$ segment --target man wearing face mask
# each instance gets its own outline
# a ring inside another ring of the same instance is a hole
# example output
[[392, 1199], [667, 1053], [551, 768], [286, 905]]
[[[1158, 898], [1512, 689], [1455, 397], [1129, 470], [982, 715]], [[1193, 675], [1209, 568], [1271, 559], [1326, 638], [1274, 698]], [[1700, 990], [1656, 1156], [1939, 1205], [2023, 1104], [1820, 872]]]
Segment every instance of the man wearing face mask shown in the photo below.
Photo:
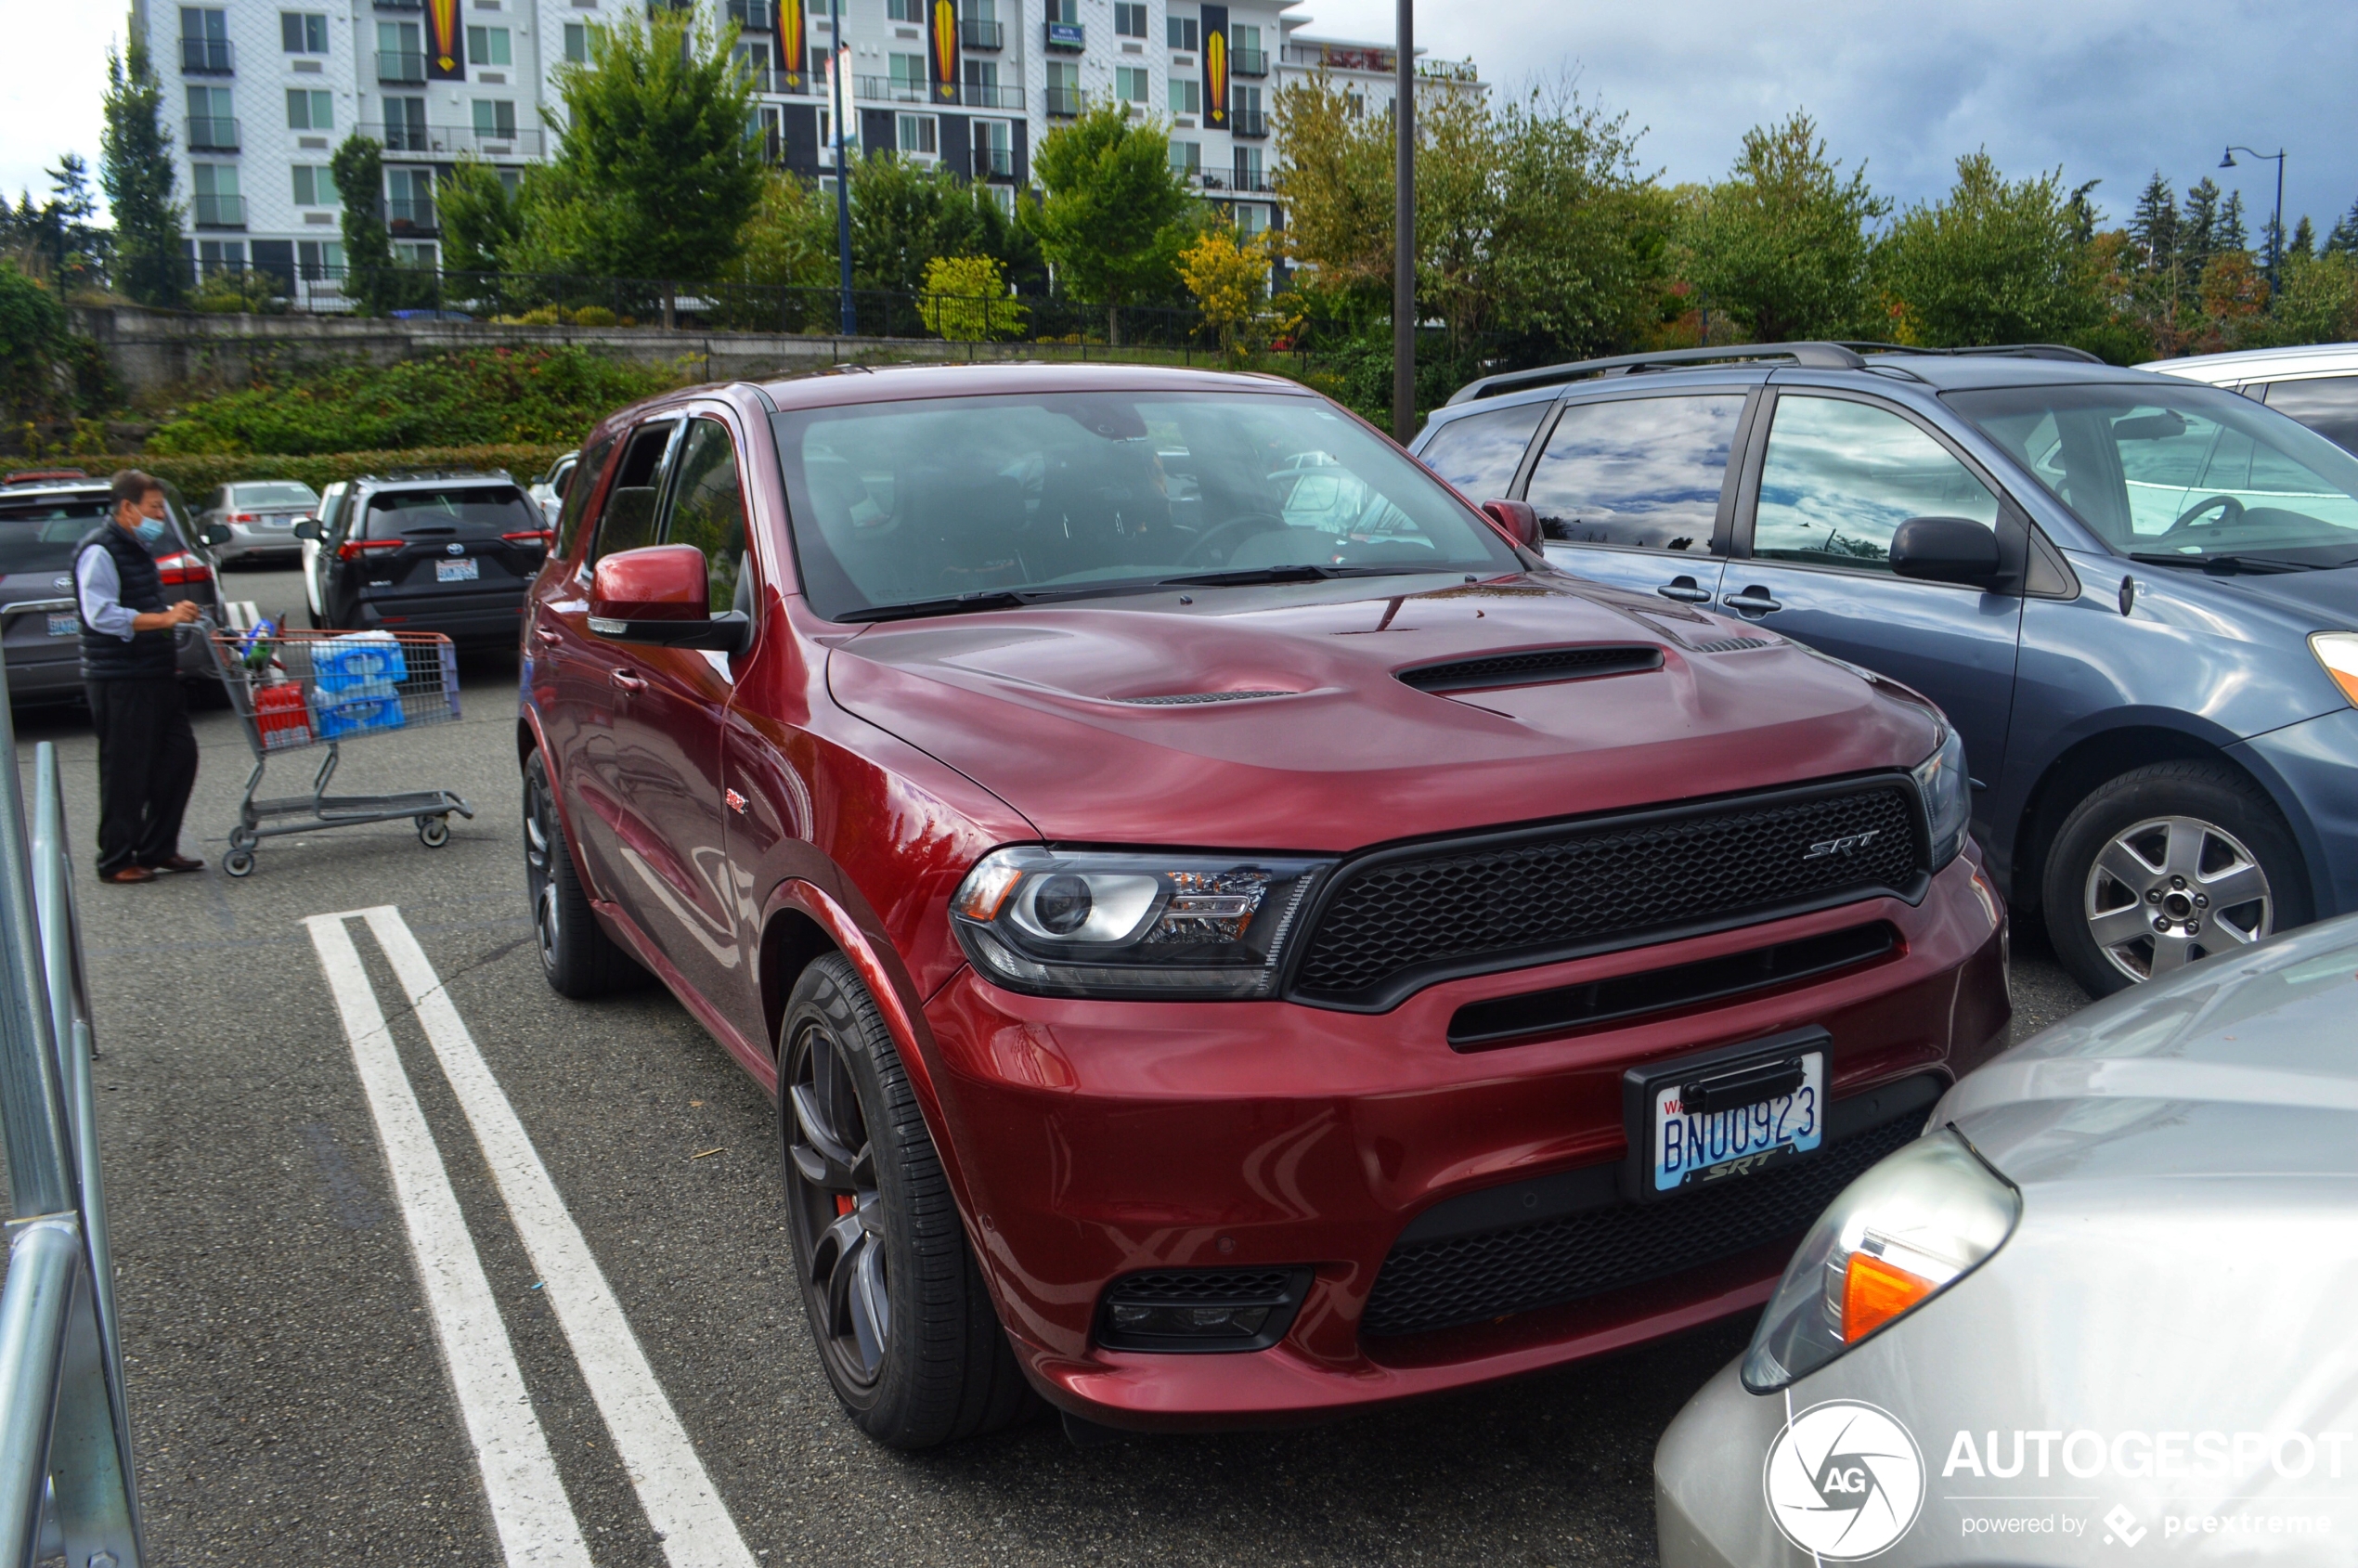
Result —
[[75, 579], [82, 628], [82, 672], [97, 736], [101, 800], [97, 873], [102, 882], [122, 885], [152, 882], [160, 872], [201, 871], [203, 861], [179, 853], [178, 832], [198, 769], [198, 750], [186, 713], [177, 671], [174, 628], [198, 619], [200, 606], [186, 599], [166, 607], [158, 568], [149, 547], [162, 540], [168, 514], [162, 483], [145, 473], [126, 469], [111, 481], [112, 521], [93, 531], [76, 550]]

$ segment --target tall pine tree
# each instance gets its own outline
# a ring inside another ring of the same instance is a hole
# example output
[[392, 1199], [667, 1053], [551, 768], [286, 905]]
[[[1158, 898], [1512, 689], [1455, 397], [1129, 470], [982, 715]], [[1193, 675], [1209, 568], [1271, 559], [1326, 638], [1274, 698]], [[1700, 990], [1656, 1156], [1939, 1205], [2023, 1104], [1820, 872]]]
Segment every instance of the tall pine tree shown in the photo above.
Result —
[[169, 135], [162, 123], [162, 89], [149, 63], [143, 43], [135, 35], [123, 55], [110, 53], [101, 143], [100, 180], [115, 221], [115, 284], [123, 292], [140, 304], [165, 306], [180, 305], [186, 293], [179, 208], [173, 199], [175, 181]]
[[2146, 270], [2157, 273], [2169, 272], [2177, 261], [2179, 225], [2176, 193], [2169, 183], [2157, 170], [2137, 201], [2128, 231], [2142, 252]]
[[2329, 233], [2324, 247], [2324, 253], [2327, 254], [2344, 254], [2358, 253], [2358, 202], [2354, 202], [2349, 212], [2338, 221]]
[[336, 149], [330, 165], [342, 208], [341, 226], [345, 267], [344, 291], [363, 314], [383, 315], [400, 302], [402, 279], [396, 278], [384, 203], [382, 143], [356, 131]]
[[2307, 214], [2303, 214], [2296, 226], [2287, 250], [2287, 258], [2305, 260], [2312, 259], [2315, 250], [2315, 233], [2313, 222]]
[[2230, 193], [2221, 208], [2213, 231], [2211, 250], [2216, 253], [2244, 253], [2250, 249], [2241, 192]]

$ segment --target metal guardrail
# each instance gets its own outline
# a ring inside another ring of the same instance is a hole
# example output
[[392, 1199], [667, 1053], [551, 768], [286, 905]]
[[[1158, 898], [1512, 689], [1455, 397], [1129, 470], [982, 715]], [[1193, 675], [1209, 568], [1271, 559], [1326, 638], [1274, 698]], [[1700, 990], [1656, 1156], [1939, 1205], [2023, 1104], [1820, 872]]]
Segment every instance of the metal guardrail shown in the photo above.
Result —
[[9, 1264], [0, 1301], [0, 1566], [24, 1568], [62, 1555], [71, 1568], [138, 1568], [143, 1549], [96, 1133], [90, 1017], [56, 750], [45, 741], [35, 749], [35, 817], [27, 835], [12, 725], [0, 706], [0, 1134], [5, 1136], [14, 1216], [8, 1224]]

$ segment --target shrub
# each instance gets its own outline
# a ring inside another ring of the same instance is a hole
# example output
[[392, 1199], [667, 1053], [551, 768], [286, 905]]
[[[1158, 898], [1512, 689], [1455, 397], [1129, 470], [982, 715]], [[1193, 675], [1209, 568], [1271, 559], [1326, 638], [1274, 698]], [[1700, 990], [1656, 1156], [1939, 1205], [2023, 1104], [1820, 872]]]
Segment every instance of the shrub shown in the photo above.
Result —
[[927, 263], [917, 310], [926, 329], [947, 341], [981, 342], [1019, 337], [1029, 325], [1030, 308], [1011, 299], [997, 259], [986, 256], [935, 257]]
[[150, 453], [77, 457], [78, 462], [93, 474], [125, 467], [142, 468], [173, 484], [192, 499], [218, 485], [239, 481], [278, 479], [304, 483], [317, 491], [339, 480], [397, 470], [441, 470], [468, 471], [503, 469], [522, 484], [542, 473], [571, 446], [551, 444], [514, 444], [486, 446], [316, 454], [262, 456], [237, 454], [158, 455]]

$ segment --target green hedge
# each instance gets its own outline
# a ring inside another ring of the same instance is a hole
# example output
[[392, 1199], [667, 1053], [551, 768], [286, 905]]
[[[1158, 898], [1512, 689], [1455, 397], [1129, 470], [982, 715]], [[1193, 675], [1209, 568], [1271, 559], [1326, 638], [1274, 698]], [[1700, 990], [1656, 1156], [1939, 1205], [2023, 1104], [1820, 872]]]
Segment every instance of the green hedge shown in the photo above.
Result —
[[469, 471], [504, 469], [520, 483], [530, 483], [571, 447], [551, 445], [501, 445], [292, 456], [213, 454], [187, 455], [136, 454], [98, 458], [76, 457], [58, 460], [102, 476], [121, 468], [140, 468], [176, 486], [192, 503], [201, 504], [206, 493], [221, 484], [249, 480], [293, 480], [321, 490], [337, 480], [396, 470]]

